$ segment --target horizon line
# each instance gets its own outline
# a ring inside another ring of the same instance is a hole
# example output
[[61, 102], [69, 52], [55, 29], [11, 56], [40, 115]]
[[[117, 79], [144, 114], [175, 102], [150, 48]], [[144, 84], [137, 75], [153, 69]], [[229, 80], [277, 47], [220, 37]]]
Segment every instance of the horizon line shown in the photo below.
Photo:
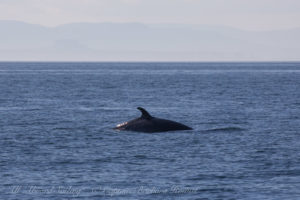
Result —
[[300, 60], [296, 60], [296, 61], [291, 60], [279, 61], [281, 60], [275, 61], [277, 60], [261, 61], [258, 60], [254, 61], [210, 61], [139, 61], [135, 60], [129, 61], [67, 61], [69, 60], [63, 61], [40, 61], [36, 60], [30, 61], [12, 61], [10, 60], [6, 61], [0, 60], [0, 63], [300, 63]]
[[26, 21], [10, 19], [0, 19], [0, 23], [1, 21], [12, 22], [17, 22], [32, 25], [36, 25], [48, 28], [55, 28], [61, 26], [73, 24], [131, 24], [150, 25], [179, 25], [198, 26], [217, 27], [223, 27], [241, 30], [243, 31], [258, 32], [280, 31], [287, 31], [296, 29], [300, 29], [300, 26], [295, 26], [287, 28], [278, 28], [263, 30], [259, 30], [247, 29], [239, 27], [229, 25], [213, 24], [203, 24], [189, 23], [185, 23], [165, 22], [153, 23], [143, 22], [133, 21], [129, 22], [125, 22], [101, 21], [96, 22], [86, 21], [80, 21], [63, 23], [55, 25], [48, 25], [30, 22]]

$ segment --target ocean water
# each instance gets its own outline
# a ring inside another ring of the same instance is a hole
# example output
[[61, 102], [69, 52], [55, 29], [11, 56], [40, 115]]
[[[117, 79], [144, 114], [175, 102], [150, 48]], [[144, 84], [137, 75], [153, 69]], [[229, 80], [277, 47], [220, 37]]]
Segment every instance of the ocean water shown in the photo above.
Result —
[[[300, 63], [45, 63], [25, 63], [1, 62], [0, 68], [0, 199], [173, 199], [300, 199]], [[140, 116], [137, 106], [145, 107], [153, 116], [174, 120], [190, 126], [195, 130], [148, 134], [133, 132], [123, 132], [112, 130], [115, 125]]]

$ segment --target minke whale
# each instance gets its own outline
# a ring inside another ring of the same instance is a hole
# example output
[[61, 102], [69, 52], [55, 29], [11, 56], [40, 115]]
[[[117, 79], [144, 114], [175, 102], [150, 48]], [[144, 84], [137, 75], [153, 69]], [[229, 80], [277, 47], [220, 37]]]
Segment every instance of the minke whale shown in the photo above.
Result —
[[114, 129], [117, 130], [133, 131], [140, 132], [152, 133], [157, 132], [176, 131], [179, 130], [191, 130], [193, 129], [183, 124], [173, 121], [165, 119], [157, 118], [150, 115], [144, 108], [140, 107], [136, 108], [141, 111], [142, 115], [140, 117], [127, 122], [122, 123], [116, 126]]

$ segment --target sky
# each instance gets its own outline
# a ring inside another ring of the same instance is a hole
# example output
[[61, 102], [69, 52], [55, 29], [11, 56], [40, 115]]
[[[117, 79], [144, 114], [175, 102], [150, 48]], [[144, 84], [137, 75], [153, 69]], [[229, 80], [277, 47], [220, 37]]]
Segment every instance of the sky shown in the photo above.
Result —
[[192, 24], [219, 25], [229, 26], [246, 30], [251, 30], [258, 31], [288, 29], [298, 27], [300, 27], [300, 0], [0, 0], [0, 20], [15, 20], [48, 26], [56, 26], [62, 24], [77, 22], [127, 22], [152, 23], [169, 23]]

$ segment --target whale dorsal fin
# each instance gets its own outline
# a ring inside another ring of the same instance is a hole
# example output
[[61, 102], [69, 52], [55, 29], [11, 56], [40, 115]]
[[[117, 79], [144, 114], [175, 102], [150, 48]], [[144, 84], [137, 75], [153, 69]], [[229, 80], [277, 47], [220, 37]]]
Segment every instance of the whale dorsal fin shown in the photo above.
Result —
[[142, 112], [142, 114], [141, 118], [148, 119], [154, 118], [143, 108], [141, 107], [136, 108]]

